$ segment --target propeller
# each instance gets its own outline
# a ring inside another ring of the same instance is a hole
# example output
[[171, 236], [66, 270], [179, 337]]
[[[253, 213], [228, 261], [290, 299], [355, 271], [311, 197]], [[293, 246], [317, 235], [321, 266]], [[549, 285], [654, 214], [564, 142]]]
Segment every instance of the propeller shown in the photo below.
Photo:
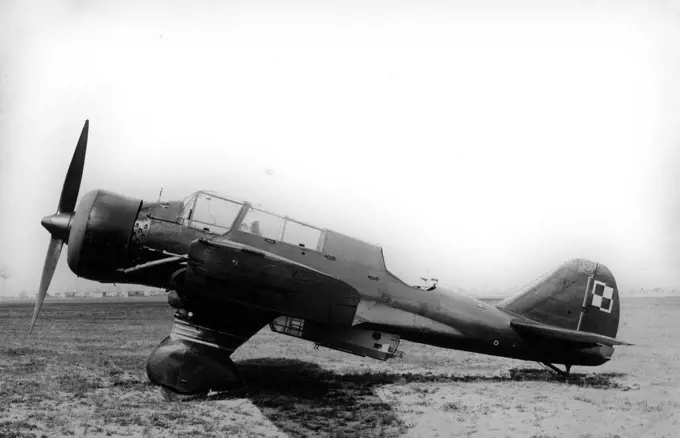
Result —
[[50, 232], [51, 236], [45, 260], [39, 289], [32, 318], [30, 329], [31, 334], [58, 262], [64, 242], [68, 244], [71, 220], [74, 214], [77, 199], [81, 183], [86, 152], [89, 127], [89, 120], [86, 120], [71, 161], [63, 186], [56, 213], [45, 217], [41, 220], [41, 224]]

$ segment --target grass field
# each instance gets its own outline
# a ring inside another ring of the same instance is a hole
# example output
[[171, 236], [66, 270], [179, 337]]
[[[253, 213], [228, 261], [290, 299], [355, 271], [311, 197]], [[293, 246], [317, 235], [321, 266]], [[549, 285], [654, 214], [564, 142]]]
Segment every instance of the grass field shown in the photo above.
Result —
[[233, 355], [249, 385], [247, 389], [189, 402], [167, 402], [147, 380], [144, 367], [150, 351], [170, 332], [173, 311], [166, 303], [150, 300], [46, 303], [33, 335], [27, 333], [33, 303], [0, 305], [0, 437], [49, 436], [333, 436], [430, 436], [607, 437], [680, 436], [680, 298], [624, 298], [619, 337], [637, 345], [617, 348], [613, 361], [598, 368], [576, 368], [569, 383], [562, 382], [545, 373], [537, 364], [447, 350], [403, 342], [404, 357], [385, 363], [324, 349], [313, 350], [313, 344], [270, 332], [266, 327]]

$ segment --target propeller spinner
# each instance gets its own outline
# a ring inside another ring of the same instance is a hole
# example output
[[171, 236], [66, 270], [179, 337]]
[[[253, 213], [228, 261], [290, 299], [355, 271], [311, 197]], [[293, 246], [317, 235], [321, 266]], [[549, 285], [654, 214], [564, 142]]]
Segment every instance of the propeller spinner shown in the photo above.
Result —
[[86, 120], [72, 158], [63, 186], [57, 210], [54, 215], [44, 217], [40, 223], [51, 233], [51, 238], [47, 252], [38, 293], [30, 327], [30, 333], [32, 331], [58, 262], [63, 244], [68, 241], [71, 224], [81, 183], [86, 152], [89, 126], [89, 120]]

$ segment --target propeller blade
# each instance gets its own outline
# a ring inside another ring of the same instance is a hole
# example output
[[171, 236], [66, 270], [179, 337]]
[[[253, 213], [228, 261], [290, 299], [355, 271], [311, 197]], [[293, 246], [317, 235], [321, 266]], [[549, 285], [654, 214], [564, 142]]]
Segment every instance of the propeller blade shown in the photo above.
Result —
[[86, 120], [75, 150], [64, 182], [58, 206], [57, 213], [70, 213], [74, 211], [81, 183], [86, 152], [89, 127], [89, 120]]
[[37, 297], [30, 328], [31, 334], [38, 316], [38, 315], [43, 302], [46, 296], [47, 291], [57, 265], [63, 244], [63, 240], [56, 238], [52, 238], [50, 241], [43, 269], [39, 291]]

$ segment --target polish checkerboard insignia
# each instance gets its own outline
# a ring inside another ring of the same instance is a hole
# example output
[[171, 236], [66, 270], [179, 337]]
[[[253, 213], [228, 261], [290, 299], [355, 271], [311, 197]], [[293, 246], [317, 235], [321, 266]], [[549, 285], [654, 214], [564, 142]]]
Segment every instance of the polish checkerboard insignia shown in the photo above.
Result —
[[614, 289], [608, 286], [604, 283], [599, 281], [594, 281], [592, 292], [593, 296], [591, 304], [592, 306], [597, 308], [601, 311], [608, 313], [612, 312], [614, 299], [613, 296]]

